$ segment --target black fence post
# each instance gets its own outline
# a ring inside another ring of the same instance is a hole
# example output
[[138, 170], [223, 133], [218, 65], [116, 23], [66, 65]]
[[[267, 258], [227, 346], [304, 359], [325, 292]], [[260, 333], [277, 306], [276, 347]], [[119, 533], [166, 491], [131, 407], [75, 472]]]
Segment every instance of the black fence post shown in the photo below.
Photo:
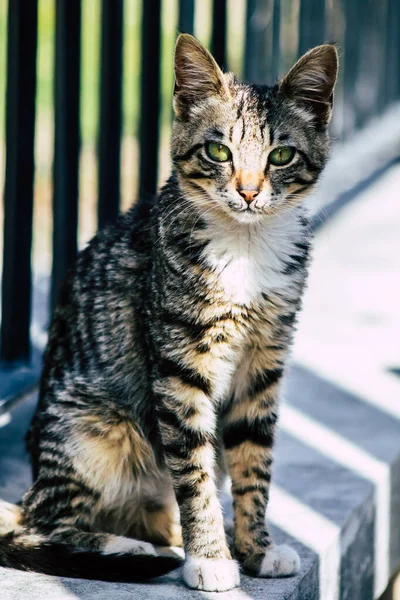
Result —
[[261, 84], [272, 84], [277, 78], [279, 74], [280, 19], [280, 11], [279, 0], [248, 0], [246, 14], [245, 54], [244, 59], [244, 77], [247, 82]]
[[377, 2], [373, 0], [365, 0], [361, 13], [359, 26], [360, 30], [360, 44], [361, 44], [359, 65], [358, 69], [357, 104], [358, 125], [361, 126], [382, 109], [385, 101], [385, 83], [384, 78], [385, 74], [386, 58], [387, 25], [386, 14], [388, 2], [384, 0]]
[[387, 29], [386, 52], [386, 71], [385, 76], [386, 98], [387, 104], [400, 99], [400, 13], [400, 4], [399, 0], [388, 0], [387, 17]]
[[180, 0], [179, 3], [178, 28], [178, 32], [188, 33], [193, 35], [194, 31], [194, 24], [195, 4], [194, 0]]
[[34, 146], [37, 38], [37, 0], [14, 0], [8, 3], [7, 93], [6, 104], [6, 158], [4, 200], [4, 239], [2, 295], [1, 344], [1, 359], [8, 361], [26, 359], [30, 357], [31, 271], [32, 220], [33, 216]]
[[300, 56], [313, 47], [322, 44], [325, 40], [325, 21], [326, 15], [325, 0], [300, 0], [299, 38], [298, 56]]
[[140, 121], [140, 148], [139, 171], [139, 193], [154, 195], [157, 190], [158, 168], [159, 117], [160, 113], [160, 58], [161, 36], [161, 0], [143, 0], [141, 47], [142, 51], [141, 62], [141, 98]]
[[271, 81], [274, 82], [279, 78], [280, 74], [280, 37], [281, 15], [281, 7], [280, 0], [274, 0], [273, 9], [272, 32], [272, 60], [270, 70]]
[[120, 201], [120, 152], [122, 117], [121, 113], [122, 105], [122, 57], [123, 21], [123, 0], [102, 0], [101, 60], [100, 67], [101, 73], [100, 96], [100, 124], [98, 146], [99, 159], [98, 180], [98, 227], [102, 227], [107, 223], [115, 221], [119, 211]]
[[227, 44], [227, 0], [213, 0], [212, 15], [212, 29], [211, 50], [215, 59], [222, 69], [227, 70], [227, 64], [226, 48]]
[[79, 178], [80, 126], [79, 108], [80, 104], [81, 28], [81, 0], [56, 0], [55, 92], [55, 125], [53, 183], [53, 258], [51, 300], [54, 309], [60, 287], [77, 254], [77, 242]]
[[361, 38], [362, 30], [360, 26], [360, 4], [358, 0], [343, 0], [345, 21], [344, 44], [344, 54], [345, 60], [342, 66], [343, 76], [343, 133], [346, 138], [359, 124], [358, 101], [358, 92]]

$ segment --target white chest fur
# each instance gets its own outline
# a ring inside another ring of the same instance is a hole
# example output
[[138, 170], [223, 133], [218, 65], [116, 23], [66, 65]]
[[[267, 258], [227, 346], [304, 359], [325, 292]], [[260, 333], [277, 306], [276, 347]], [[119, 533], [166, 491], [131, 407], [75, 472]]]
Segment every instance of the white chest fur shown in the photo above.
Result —
[[295, 243], [301, 241], [303, 234], [302, 227], [295, 215], [288, 213], [256, 225], [241, 225], [231, 229], [221, 228], [216, 224], [211, 225], [207, 232], [212, 235], [210, 241], [205, 251], [205, 258], [210, 267], [214, 270], [216, 277], [216, 285], [221, 288], [227, 301], [244, 305], [248, 305], [261, 297], [262, 293], [270, 293], [274, 291], [287, 291], [293, 284], [293, 278], [284, 273], [285, 267], [290, 261], [290, 256], [297, 253]]

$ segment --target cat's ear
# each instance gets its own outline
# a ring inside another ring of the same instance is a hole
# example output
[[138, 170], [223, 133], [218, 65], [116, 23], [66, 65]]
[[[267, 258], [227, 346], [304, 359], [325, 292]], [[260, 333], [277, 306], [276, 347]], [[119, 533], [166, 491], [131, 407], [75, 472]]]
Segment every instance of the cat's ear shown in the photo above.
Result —
[[326, 44], [314, 48], [302, 56], [280, 83], [279, 87], [282, 93], [286, 96], [306, 107], [306, 108], [319, 124], [326, 125], [330, 122], [333, 104], [333, 91], [337, 79], [338, 65], [338, 54], [334, 45]]
[[197, 39], [188, 34], [180, 34], [176, 42], [174, 67], [175, 71], [174, 108], [176, 115], [184, 117], [191, 105], [195, 104], [212, 96], [230, 97], [228, 87], [221, 70], [212, 56], [202, 45]]

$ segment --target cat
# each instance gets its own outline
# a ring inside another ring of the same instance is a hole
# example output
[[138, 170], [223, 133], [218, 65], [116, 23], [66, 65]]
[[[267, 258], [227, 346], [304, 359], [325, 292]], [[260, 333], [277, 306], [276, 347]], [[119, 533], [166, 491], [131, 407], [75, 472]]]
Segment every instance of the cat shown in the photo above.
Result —
[[[272, 87], [242, 84], [230, 73], [224, 74], [211, 55], [192, 35], [180, 34], [175, 49], [174, 119], [171, 148], [173, 173], [156, 199], [142, 199], [112, 225], [99, 232], [80, 254], [61, 291], [49, 333], [42, 374], [38, 406], [26, 439], [33, 466], [33, 483], [17, 508], [3, 503], [0, 565], [59, 575], [119, 581], [139, 581], [166, 573], [182, 563], [177, 547], [184, 547], [183, 579], [190, 588], [219, 592], [240, 585], [240, 571], [259, 577], [294, 575], [299, 569], [299, 557], [291, 547], [274, 545], [265, 520], [271, 476], [272, 452], [285, 367], [306, 280], [309, 259], [310, 231], [303, 200], [311, 192], [326, 162], [329, 150], [328, 125], [331, 116], [338, 63], [335, 46], [322, 45], [306, 53], [280, 82]], [[231, 548], [227, 542], [218, 494], [226, 473], [230, 475], [234, 512], [234, 530]]]

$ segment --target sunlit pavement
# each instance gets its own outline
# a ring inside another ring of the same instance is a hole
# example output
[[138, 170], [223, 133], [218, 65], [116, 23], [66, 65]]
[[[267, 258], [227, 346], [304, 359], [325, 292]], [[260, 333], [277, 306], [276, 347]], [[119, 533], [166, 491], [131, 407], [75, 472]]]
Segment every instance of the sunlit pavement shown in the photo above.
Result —
[[391, 371], [400, 368], [400, 165], [397, 164], [364, 192], [329, 221], [316, 236], [314, 247], [314, 256], [294, 353], [295, 359], [316, 370], [320, 374], [394, 415], [400, 416], [400, 377], [396, 377]]
[[[1, 595], [6, 600], [74, 599], [179, 598], [261, 599], [324, 600], [366, 600], [379, 597], [400, 559], [400, 375], [400, 313], [400, 166], [395, 166], [331, 219], [316, 235], [313, 262], [293, 356], [294, 361], [281, 414], [281, 424], [269, 514], [276, 540], [288, 542], [297, 548], [302, 558], [302, 571], [297, 577], [278, 580], [259, 580], [242, 577], [242, 589], [220, 594], [200, 593], [185, 589], [179, 570], [153, 584], [144, 585], [112, 584], [49, 577], [0, 569]], [[21, 442], [35, 402], [34, 396], [0, 421], [0, 497], [13, 501], [18, 499], [29, 482], [29, 471]], [[225, 496], [223, 505], [230, 506]]]

